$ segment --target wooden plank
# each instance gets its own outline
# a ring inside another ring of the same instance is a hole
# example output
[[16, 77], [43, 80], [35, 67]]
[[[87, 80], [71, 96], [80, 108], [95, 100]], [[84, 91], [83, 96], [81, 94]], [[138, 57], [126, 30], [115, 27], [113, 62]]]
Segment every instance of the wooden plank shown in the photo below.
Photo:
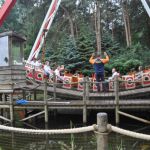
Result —
[[20, 80], [24, 79], [25, 80], [26, 79], [25, 76], [23, 76], [19, 74], [17, 75], [13, 75], [11, 76], [12, 80]]
[[24, 36], [12, 31], [8, 31], [0, 33], [0, 37], [7, 36], [13, 37], [17, 37], [19, 39], [17, 40], [26, 41], [26, 38]]
[[2, 84], [4, 85], [0, 85], [0, 92], [2, 92], [7, 91], [4, 93], [8, 93], [8, 91], [13, 90], [12, 87], [12, 85], [6, 84]]
[[[79, 100], [74, 101], [70, 100], [71, 101], [48, 101], [48, 103], [47, 104], [51, 106], [81, 106], [85, 105], [83, 103], [83, 101]], [[131, 101], [127, 100], [129, 101], [124, 100], [120, 100], [120, 106], [124, 106], [129, 105], [131, 106], [144, 105], [150, 106], [150, 100], [146, 99], [144, 101], [144, 99], [142, 100], [129, 100]], [[102, 101], [94, 100], [92, 101], [88, 101], [87, 106], [109, 106], [114, 105], [115, 107], [115, 101], [109, 100], [105, 101], [107, 100], [100, 100]], [[28, 103], [24, 105], [33, 106], [44, 106], [45, 102], [44, 104], [44, 101], [28, 101]], [[7, 105], [5, 104], [9, 105], [9, 102], [0, 102], [0, 105]], [[15, 103], [14, 101], [14, 105], [18, 105]]]
[[[121, 109], [126, 110], [140, 110], [138, 109], [145, 110], [149, 110], [149, 106], [144, 106], [140, 105], [142, 106], [131, 107], [133, 106], [120, 106]], [[108, 107], [100, 106], [94, 106], [90, 107], [92, 106], [87, 106], [87, 109], [90, 110], [114, 110], [115, 106], [106, 106]], [[78, 109], [82, 110], [84, 108], [81, 106], [77, 106], [79, 107], [75, 106], [69, 106], [71, 107], [63, 106], [48, 106], [49, 109], [74, 109], [78, 110]], [[13, 108], [20, 109], [26, 109], [24, 108], [33, 109], [43, 109], [43, 106], [16, 106]], [[9, 108], [8, 106], [4, 105], [3, 104], [3, 108]]]
[[11, 70], [0, 70], [0, 75], [8, 75], [6, 74], [11, 75]]
[[24, 66], [13, 66], [12, 68], [8, 67], [5, 68], [1, 67], [0, 68], [1, 69], [0, 72], [0, 81], [1, 89], [4, 89], [2, 90], [7, 89], [5, 90], [11, 89], [9, 84], [12, 83], [20, 82], [21, 81], [25, 81], [26, 79], [25, 75]]
[[[48, 103], [47, 104], [49, 109], [83, 109], [83, 101], [81, 100], [71, 101], [73, 100], [69, 100], [65, 101], [48, 101]], [[132, 99], [134, 100], [127, 100], [129, 101], [123, 100], [121, 100], [120, 103], [120, 108], [123, 109], [128, 109], [132, 110], [139, 109], [149, 109], [150, 107], [150, 100], [148, 99], [142, 99], [136, 100]], [[115, 107], [115, 102], [112, 100], [93, 100], [91, 102], [91, 100], [87, 102], [87, 109], [114, 109]], [[17, 105], [14, 101], [14, 107], [17, 108], [30, 108], [34, 109], [38, 108], [39, 109], [43, 109], [44, 103], [45, 105], [44, 101], [29, 101], [27, 104], [23, 105]], [[9, 102], [0, 102], [0, 107], [3, 108], [9, 108]]]
[[0, 119], [10, 122], [11, 122], [11, 120], [2, 116], [0, 116]]
[[11, 89], [5, 89], [7, 90], [3, 89], [5, 90], [1, 89], [0, 88], [0, 93], [13, 93], [13, 90]]
[[41, 111], [41, 112], [34, 114], [19, 121], [25, 121], [34, 117], [39, 116], [39, 115], [44, 114], [45, 111]]

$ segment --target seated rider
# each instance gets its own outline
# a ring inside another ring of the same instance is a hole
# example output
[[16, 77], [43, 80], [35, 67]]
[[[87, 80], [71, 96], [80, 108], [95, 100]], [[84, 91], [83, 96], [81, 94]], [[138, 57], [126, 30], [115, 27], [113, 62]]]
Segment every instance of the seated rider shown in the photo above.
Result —
[[114, 80], [116, 78], [114, 77], [119, 77], [120, 75], [116, 70], [114, 67], [112, 70], [112, 76], [108, 78], [110, 79], [108, 80]]
[[39, 59], [35, 62], [35, 66], [38, 67], [42, 67], [42, 64], [40, 59]]
[[54, 71], [58, 81], [63, 81], [63, 76], [61, 76], [61, 71], [65, 70], [64, 69], [64, 66], [63, 65], [61, 66], [56, 66], [58, 67], [54, 70], [56, 71]]
[[138, 69], [138, 71], [135, 75], [135, 80], [142, 80], [143, 73], [143, 69], [142, 66], [139, 66]]
[[34, 67], [35, 67], [36, 62], [36, 58], [33, 58], [30, 64]]
[[47, 77], [51, 78], [53, 76], [53, 72], [51, 68], [50, 69], [49, 61], [46, 61], [43, 69], [44, 69], [44, 73]]

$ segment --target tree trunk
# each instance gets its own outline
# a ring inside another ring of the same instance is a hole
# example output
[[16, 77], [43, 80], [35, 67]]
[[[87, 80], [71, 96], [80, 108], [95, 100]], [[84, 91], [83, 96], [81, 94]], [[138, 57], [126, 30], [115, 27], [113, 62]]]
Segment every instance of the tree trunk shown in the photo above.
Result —
[[92, 8], [93, 14], [91, 16], [91, 23], [94, 31], [96, 32], [97, 28], [96, 30], [96, 11], [95, 4], [96, 6], [95, 2], [95, 0], [93, 5], [91, 5], [91, 10]]
[[68, 11], [64, 6], [60, 5], [60, 6], [65, 12], [68, 18], [70, 26], [71, 35], [74, 41], [75, 37], [74, 32], [74, 27], [72, 19]]
[[76, 22], [74, 26], [75, 26], [75, 33], [77, 39], [79, 36], [77, 24]]
[[126, 39], [127, 46], [129, 47], [129, 41], [128, 32], [127, 25], [126, 16], [124, 8], [123, 9], [123, 17], [125, 29]]
[[127, 6], [127, 2], [123, 0], [120, 2], [122, 3], [121, 6], [122, 4], [123, 16], [125, 26], [125, 30], [126, 36], [127, 47], [130, 47], [131, 45], [131, 33], [130, 29], [129, 16]]
[[129, 15], [127, 11], [127, 22], [128, 30], [129, 42], [130, 47], [132, 43], [131, 37], [131, 33], [130, 24]]
[[97, 0], [96, 7], [97, 8], [96, 13], [96, 33], [97, 47], [97, 52], [101, 54], [102, 54], [101, 47], [101, 28], [100, 19], [101, 21], [100, 14], [100, 0]]
[[[111, 22], [112, 24], [111, 28], [112, 40], [114, 40], [114, 36], [115, 32], [114, 31], [114, 25], [115, 27], [114, 23], [113, 19], [114, 21], [114, 16], [113, 14]], [[113, 0], [111, 0], [112, 5], [113, 4]]]
[[114, 24], [112, 20], [112, 40], [114, 40]]

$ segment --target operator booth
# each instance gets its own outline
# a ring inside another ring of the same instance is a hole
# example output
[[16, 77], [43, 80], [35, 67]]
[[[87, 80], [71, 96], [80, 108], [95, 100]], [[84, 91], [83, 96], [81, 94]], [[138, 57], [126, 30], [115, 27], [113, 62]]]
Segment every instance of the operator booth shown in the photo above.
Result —
[[22, 36], [12, 31], [8, 31], [10, 32], [6, 32], [0, 33], [0, 84], [2, 84], [4, 85], [0, 87], [0, 90], [3, 90], [12, 89], [10, 85], [7, 83], [14, 83], [22, 81], [25, 81], [25, 76], [24, 63], [23, 65], [24, 59], [23, 50], [24, 46], [24, 42], [26, 41], [25, 37]]
[[1, 53], [0, 58], [0, 67], [3, 67], [17, 65], [23, 65], [24, 58], [23, 51], [23, 44], [25, 40], [26, 39], [22, 37], [16, 33], [15, 33], [11, 31], [8, 32], [0, 33], [0, 55]]

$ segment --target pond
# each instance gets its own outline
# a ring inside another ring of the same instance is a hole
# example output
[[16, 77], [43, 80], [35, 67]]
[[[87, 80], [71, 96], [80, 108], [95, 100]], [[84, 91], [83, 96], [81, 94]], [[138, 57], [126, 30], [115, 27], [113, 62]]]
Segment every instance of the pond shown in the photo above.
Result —
[[[7, 132], [1, 131], [0, 134], [0, 150], [95, 150], [97, 149], [96, 138], [96, 137], [95, 133], [91, 132], [84, 133], [80, 134], [69, 134], [61, 135], [63, 134], [55, 135], [37, 135], [18, 133]], [[150, 142], [129, 137], [118, 134], [112, 133], [110, 133], [109, 136], [108, 140], [109, 146], [109, 150], [150, 150]], [[49, 119], [49, 123], [48, 128], [51, 129], [63, 129], [74, 127], [79, 127], [83, 126], [82, 123], [82, 115], [60, 115], [60, 114], [56, 116], [50, 116]], [[139, 122], [127, 119], [122, 119], [121, 127], [127, 129], [134, 131], [143, 133], [150, 134], [150, 128], [147, 124], [139, 123]], [[45, 128], [44, 122], [43, 118], [39, 118], [31, 122], [21, 123], [16, 122], [15, 126], [23, 128], [32, 128], [32, 127], [41, 129]], [[93, 117], [91, 116], [97, 116], [95, 115], [97, 114], [93, 114], [88, 117], [90, 118], [88, 122], [89, 125], [96, 123], [95, 120], [96, 117], [91, 118]], [[114, 118], [111, 118], [110, 123], [113, 124]]]

